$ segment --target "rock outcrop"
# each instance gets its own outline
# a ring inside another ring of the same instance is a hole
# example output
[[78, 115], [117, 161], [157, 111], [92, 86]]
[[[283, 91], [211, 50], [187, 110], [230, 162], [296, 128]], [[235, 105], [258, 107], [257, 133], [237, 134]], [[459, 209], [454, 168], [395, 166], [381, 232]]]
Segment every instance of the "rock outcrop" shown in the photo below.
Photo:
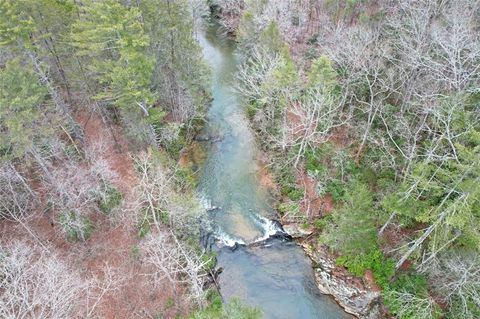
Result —
[[324, 294], [331, 295], [345, 311], [361, 319], [373, 319], [382, 318], [382, 310], [380, 298], [380, 293], [376, 287], [371, 287], [361, 279], [349, 274], [346, 270], [336, 265], [334, 256], [329, 253], [326, 247], [318, 246], [313, 249], [312, 245], [305, 243], [300, 244], [313, 261], [315, 276], [318, 288]]
[[307, 228], [302, 227], [302, 225], [295, 223], [291, 223], [289, 224], [284, 224], [283, 227], [284, 231], [288, 234], [293, 238], [303, 238], [307, 237], [313, 233], [314, 231], [313, 227]]

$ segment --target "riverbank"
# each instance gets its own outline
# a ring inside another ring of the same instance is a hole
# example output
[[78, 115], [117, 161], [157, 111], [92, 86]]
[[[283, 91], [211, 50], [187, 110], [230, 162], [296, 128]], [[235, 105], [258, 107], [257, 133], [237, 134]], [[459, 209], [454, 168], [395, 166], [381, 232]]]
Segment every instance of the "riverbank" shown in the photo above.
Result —
[[[358, 278], [351, 274], [344, 268], [336, 264], [336, 259], [338, 256], [331, 252], [326, 246], [321, 244], [318, 239], [320, 232], [311, 225], [306, 225], [293, 218], [278, 216], [283, 228], [303, 250], [307, 256], [311, 259], [316, 284], [321, 293], [330, 296], [348, 313], [358, 318], [367, 319], [372, 319], [383, 318], [384, 311], [381, 300], [380, 290], [374, 280], [371, 272], [367, 272], [364, 278]], [[262, 152], [259, 156], [258, 163], [259, 163], [258, 178], [262, 184], [276, 199], [275, 205], [277, 209], [281, 202], [288, 200], [287, 198], [281, 196], [279, 189], [279, 185], [275, 182], [269, 169], [269, 162], [268, 155]]]
[[343, 268], [336, 265], [335, 256], [329, 252], [327, 247], [306, 240], [299, 243], [303, 248], [307, 255], [312, 259], [316, 282], [318, 287], [322, 293], [332, 296], [335, 300], [346, 312], [363, 319], [371, 319], [382, 318], [382, 309], [380, 297], [380, 292], [373, 280], [371, 272], [366, 274], [363, 279], [358, 278], [350, 274]]

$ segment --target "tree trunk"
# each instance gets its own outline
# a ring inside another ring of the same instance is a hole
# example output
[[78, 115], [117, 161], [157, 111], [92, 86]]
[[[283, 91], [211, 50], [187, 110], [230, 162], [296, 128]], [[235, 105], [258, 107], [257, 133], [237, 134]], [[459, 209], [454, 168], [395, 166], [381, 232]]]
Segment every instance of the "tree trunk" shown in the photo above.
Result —
[[36, 72], [40, 79], [41, 83], [45, 85], [57, 109], [66, 119], [68, 123], [69, 127], [72, 131], [76, 139], [83, 141], [83, 132], [71, 115], [70, 111], [65, 103], [63, 99], [58, 93], [51, 82], [47, 75], [41, 67], [39, 59], [34, 52], [28, 50], [28, 55], [32, 62]]

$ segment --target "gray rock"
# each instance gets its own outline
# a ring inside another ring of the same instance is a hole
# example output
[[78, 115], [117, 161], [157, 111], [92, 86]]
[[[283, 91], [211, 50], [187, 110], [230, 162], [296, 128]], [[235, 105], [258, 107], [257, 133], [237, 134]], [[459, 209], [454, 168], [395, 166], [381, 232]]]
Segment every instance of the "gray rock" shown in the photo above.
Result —
[[326, 248], [323, 247], [318, 250], [314, 250], [306, 244], [302, 245], [307, 253], [315, 263], [315, 276], [317, 285], [320, 291], [324, 294], [331, 295], [337, 302], [341, 306], [349, 313], [359, 318], [366, 319], [374, 319], [381, 318], [380, 292], [369, 290], [360, 279], [349, 275], [342, 271], [337, 269], [334, 257], [329, 254]]
[[293, 238], [304, 238], [312, 234], [313, 233], [313, 229], [306, 229], [301, 226], [303, 225], [301, 225], [293, 223], [292, 224], [288, 224], [284, 225], [283, 226], [284, 231]]

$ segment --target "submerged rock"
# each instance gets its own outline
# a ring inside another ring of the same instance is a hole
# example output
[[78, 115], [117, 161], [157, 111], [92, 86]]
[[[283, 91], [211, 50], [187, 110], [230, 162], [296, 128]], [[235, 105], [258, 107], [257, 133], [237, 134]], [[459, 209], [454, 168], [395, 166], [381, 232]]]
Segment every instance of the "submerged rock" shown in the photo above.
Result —
[[284, 241], [290, 241], [294, 238], [291, 235], [285, 232], [279, 231], [278, 230], [275, 234], [270, 236], [270, 238], [278, 239]]
[[242, 247], [246, 247], [246, 245], [241, 243], [235, 242], [233, 246], [228, 247], [227, 245], [227, 247], [233, 252]]
[[314, 263], [314, 267], [316, 282], [319, 289], [323, 294], [331, 295], [345, 311], [359, 318], [366, 319], [373, 319], [382, 318], [382, 314], [380, 296], [380, 292], [375, 289], [369, 289], [361, 279], [347, 273], [345, 269], [338, 267], [335, 262], [335, 257], [330, 254], [324, 246], [312, 248], [309, 244], [303, 243], [302, 245], [307, 254], [311, 257]]

